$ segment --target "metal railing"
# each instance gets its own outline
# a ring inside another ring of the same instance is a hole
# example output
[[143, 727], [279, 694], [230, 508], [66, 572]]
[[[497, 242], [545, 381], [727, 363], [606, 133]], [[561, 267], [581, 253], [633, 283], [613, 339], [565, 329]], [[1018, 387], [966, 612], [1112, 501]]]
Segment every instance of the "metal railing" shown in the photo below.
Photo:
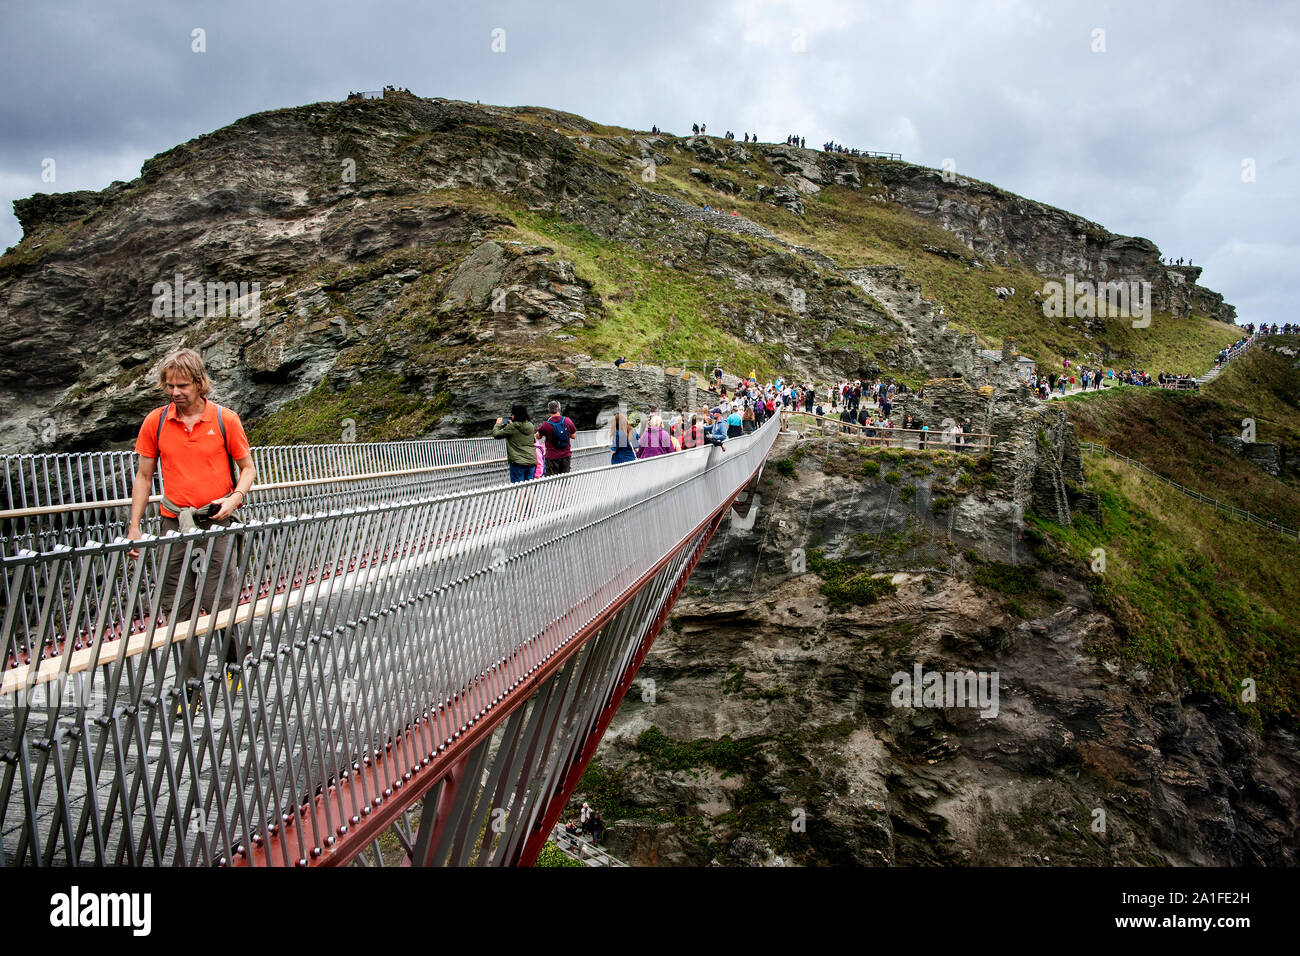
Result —
[[627, 867], [627, 863], [623, 862], [595, 843], [587, 840], [582, 835], [570, 833], [563, 824], [556, 824], [552, 830], [551, 839], [558, 849], [566, 855], [589, 866]]
[[954, 431], [890, 428], [875, 426], [866, 426], [805, 412], [790, 412], [788, 418], [814, 421], [819, 429], [819, 434], [851, 434], [864, 440], [868, 445], [885, 448], [897, 448], [915, 450], [943, 450], [976, 454], [990, 451], [996, 442], [996, 435], [981, 433], [958, 433]]
[[1217, 359], [1211, 371], [1220, 371], [1236, 358], [1252, 349], [1262, 337], [1260, 334], [1254, 334], [1242, 345], [1236, 348], [1230, 349], [1227, 355], [1221, 360]]
[[[479, 438], [379, 443], [345, 443], [322, 445], [257, 446], [250, 450], [260, 480], [238, 515], [244, 521], [475, 489], [507, 480], [503, 440]], [[126, 534], [135, 468], [135, 452], [124, 450], [110, 452], [0, 455], [6, 508], [0, 511], [0, 551], [11, 553], [18, 549], [44, 551], [58, 545], [76, 545], [88, 539], [110, 540]], [[604, 446], [605, 430], [584, 430], [573, 437], [574, 467], [581, 469], [601, 465], [600, 451]], [[155, 469], [150, 501], [161, 500], [162, 475]]]
[[[434, 772], [443, 753], [593, 623], [647, 586], [647, 569], [661, 568], [663, 582], [700, 542], [702, 527], [758, 474], [778, 430], [768, 426], [719, 448], [705, 447], [531, 482], [300, 516], [287, 516], [185, 534], [0, 557], [10, 596], [0, 626], [0, 864], [307, 864], [343, 852], [350, 826], [402, 799], [402, 787]], [[193, 570], [195, 591], [233, 574], [238, 593], [206, 609], [166, 595], [161, 571], [172, 562]], [[202, 678], [185, 681], [185, 657], [194, 648]], [[223, 538], [237, 542], [220, 562], [211, 557]]]
[[1210, 506], [1219, 511], [1288, 537], [1300, 539], [1300, 531], [1281, 526], [1277, 521], [1268, 519], [1204, 495], [1156, 472], [1140, 461], [1130, 458], [1103, 445], [1088, 441], [1080, 441], [1081, 450], [1110, 456], [1144, 472], [1166, 485], [1173, 488], [1188, 497]]
[[680, 377], [687, 373], [694, 374], [698, 373], [703, 379], [711, 381], [714, 369], [721, 367], [716, 360], [686, 358], [670, 356], [666, 358], [654, 356], [641, 356], [627, 361], [616, 367], [613, 359], [608, 362], [610, 366], [632, 371], [652, 369], [658, 370], [667, 377], [674, 376]]

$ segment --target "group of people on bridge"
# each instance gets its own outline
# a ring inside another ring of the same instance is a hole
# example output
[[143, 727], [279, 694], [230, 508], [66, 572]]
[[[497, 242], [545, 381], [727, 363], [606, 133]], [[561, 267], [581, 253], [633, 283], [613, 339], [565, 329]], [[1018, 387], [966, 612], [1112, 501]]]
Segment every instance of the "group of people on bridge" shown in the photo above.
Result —
[[[776, 377], [761, 384], [753, 369], [729, 394], [721, 367], [715, 369], [707, 388], [719, 398], [716, 405], [691, 412], [680, 410], [665, 412], [653, 406], [644, 413], [617, 411], [608, 425], [610, 465], [618, 465], [709, 445], [725, 450], [726, 440], [748, 434], [778, 415], [784, 430], [789, 414], [800, 410], [826, 418], [838, 415], [840, 421], [870, 429], [869, 436], [887, 440], [888, 433], [899, 427], [890, 416], [895, 396], [907, 386], [879, 379], [873, 381], [847, 380], [826, 386], [825, 390]], [[560, 403], [552, 401], [547, 420], [535, 427], [524, 405], [513, 406], [509, 419], [497, 418], [492, 437], [505, 440], [511, 483], [568, 472], [572, 453], [571, 444], [577, 428], [562, 412]], [[909, 417], [902, 428], [924, 431], [927, 427]], [[972, 431], [969, 419], [957, 428], [958, 435]], [[867, 403], [875, 404], [876, 415], [868, 414]], [[615, 365], [625, 364], [621, 356]]]
[[572, 420], [563, 414], [560, 401], [551, 401], [548, 405], [548, 416], [541, 424], [534, 426], [526, 405], [513, 404], [508, 418], [500, 417], [496, 419], [492, 432], [493, 438], [505, 440], [510, 483], [516, 483], [542, 477], [569, 473], [571, 469], [572, 445], [577, 429]]

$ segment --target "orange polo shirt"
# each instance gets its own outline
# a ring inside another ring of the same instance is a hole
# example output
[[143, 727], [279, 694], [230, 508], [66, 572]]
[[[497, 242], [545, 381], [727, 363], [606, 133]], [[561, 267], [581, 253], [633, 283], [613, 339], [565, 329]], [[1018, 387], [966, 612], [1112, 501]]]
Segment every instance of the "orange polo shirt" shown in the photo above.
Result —
[[[158, 459], [165, 493], [170, 501], [181, 507], [202, 507], [231, 493], [234, 488], [227, 454], [236, 461], [249, 456], [250, 447], [239, 417], [228, 408], [222, 407], [221, 422], [225, 426], [226, 438], [224, 445], [214, 402], [207, 400], [200, 420], [190, 429], [179, 420], [170, 404], [147, 414], [138, 435], [135, 452], [142, 457]], [[159, 416], [165, 412], [167, 416], [160, 437], [158, 432]], [[175, 518], [169, 511], [163, 510], [164, 515]]]

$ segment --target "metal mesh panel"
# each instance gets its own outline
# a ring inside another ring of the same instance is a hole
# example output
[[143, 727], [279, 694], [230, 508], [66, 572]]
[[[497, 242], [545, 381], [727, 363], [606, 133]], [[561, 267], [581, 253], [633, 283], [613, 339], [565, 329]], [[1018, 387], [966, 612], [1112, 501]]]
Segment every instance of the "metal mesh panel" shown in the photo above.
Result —
[[[700, 526], [758, 473], [777, 432], [771, 424], [720, 449], [709, 447], [515, 485], [495, 485], [422, 497], [385, 498], [382, 483], [373, 502], [316, 514], [267, 517], [233, 527], [136, 542], [87, 544], [1, 558], [7, 600], [0, 629], [0, 862], [8, 864], [202, 864], [251, 858], [249, 851], [274, 845], [274, 864], [308, 863], [385, 801], [402, 800], [402, 781], [429, 771], [450, 744], [528, 680], [618, 602], [668, 579], [644, 580], [646, 570], [698, 543]], [[176, 600], [163, 607], [161, 571], [174, 557], [192, 569], [200, 593], [211, 575], [235, 574], [240, 584], [234, 600], [181, 614]], [[358, 449], [344, 449], [332, 460], [365, 475], [375, 465]], [[182, 666], [193, 645], [202, 677], [186, 684]], [[323, 465], [287, 457], [285, 474], [307, 474]], [[237, 540], [224, 563], [212, 560], [215, 541]], [[410, 458], [389, 458], [380, 463], [400, 469]], [[233, 644], [237, 663], [224, 665]], [[448, 847], [457, 860], [469, 851]]]

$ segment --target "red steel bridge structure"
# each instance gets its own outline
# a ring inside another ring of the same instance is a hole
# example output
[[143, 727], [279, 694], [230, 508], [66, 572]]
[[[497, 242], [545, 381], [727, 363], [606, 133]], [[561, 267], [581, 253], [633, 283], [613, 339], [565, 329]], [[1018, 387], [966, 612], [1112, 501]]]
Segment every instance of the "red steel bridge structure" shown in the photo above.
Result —
[[[604, 434], [577, 435], [571, 474], [510, 485], [492, 439], [256, 448], [259, 486], [238, 525], [129, 542], [122, 535], [133, 467], [129, 452], [2, 457], [7, 509], [0, 511], [3, 583], [0, 642], [0, 866], [132, 865], [137, 866], [530, 865], [537, 857], [710, 538], [759, 477], [778, 430], [771, 421], [754, 433], [709, 446], [610, 467]], [[165, 605], [161, 575], [179, 548], [200, 592], [213, 575], [239, 582], [227, 606], [182, 610], [179, 597]], [[183, 659], [193, 646], [204, 664], [201, 678], [184, 681]], [[228, 642], [240, 649], [236, 663], [225, 663]], [[238, 546], [213, 550], [227, 536]]]

